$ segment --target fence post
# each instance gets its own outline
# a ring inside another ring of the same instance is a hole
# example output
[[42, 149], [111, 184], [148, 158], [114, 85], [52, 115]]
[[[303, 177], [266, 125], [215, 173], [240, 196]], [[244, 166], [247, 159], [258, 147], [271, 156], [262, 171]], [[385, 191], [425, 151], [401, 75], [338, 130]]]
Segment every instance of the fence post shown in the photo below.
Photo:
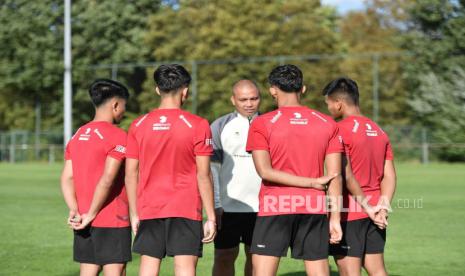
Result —
[[198, 74], [197, 70], [198, 70], [197, 66], [197, 62], [195, 60], [191, 62], [192, 70], [192, 86], [191, 84], [192, 90], [192, 113], [196, 114], [197, 112], [198, 99], [197, 98], [198, 94], [198, 90], [197, 83]]
[[118, 65], [116, 64], [112, 64], [111, 71], [111, 76], [112, 80], [115, 80], [116, 82], [118, 75]]
[[372, 75], [373, 81], [373, 92], [372, 90], [373, 96], [373, 120], [377, 123], [379, 123], [379, 61], [380, 55], [378, 54], [374, 54], [373, 57], [373, 73], [372, 71], [373, 77]]
[[49, 164], [51, 164], [55, 162], [54, 146], [53, 144], [49, 146]]
[[16, 134], [13, 130], [10, 134], [10, 136], [9, 159], [10, 163], [14, 163], [15, 161], [15, 156], [16, 138]]
[[427, 139], [427, 132], [426, 128], [422, 128], [422, 163], [424, 164], [428, 164], [429, 162], [429, 145]]

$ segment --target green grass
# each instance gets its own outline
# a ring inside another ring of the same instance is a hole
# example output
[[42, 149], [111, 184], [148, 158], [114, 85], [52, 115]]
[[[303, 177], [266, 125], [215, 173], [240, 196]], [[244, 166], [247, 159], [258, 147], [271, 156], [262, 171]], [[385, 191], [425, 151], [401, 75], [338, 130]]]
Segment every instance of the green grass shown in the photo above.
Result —
[[[390, 275], [465, 275], [465, 263], [463, 259], [465, 255], [465, 164], [433, 164], [425, 166], [417, 164], [398, 164], [398, 188], [394, 204], [394, 211], [391, 215], [386, 250], [386, 261]], [[61, 196], [59, 185], [59, 176], [61, 165], [35, 164], [20, 164], [14, 165], [1, 163], [0, 171], [0, 275], [78, 275], [78, 265], [72, 262], [72, 233], [65, 224], [67, 210]], [[304, 275], [302, 262], [284, 258], [280, 264], [279, 275]], [[204, 247], [204, 257], [199, 261], [198, 275], [211, 275], [213, 248], [211, 244]], [[163, 262], [161, 275], [172, 275], [172, 259], [168, 258]], [[134, 255], [134, 260], [128, 266], [128, 275], [136, 275], [139, 262], [138, 256]], [[242, 257], [237, 262], [237, 274], [242, 275], [240, 266], [245, 262]], [[414, 204], [422, 203], [422, 208], [412, 208]], [[411, 208], [403, 208], [408, 202]], [[335, 267], [331, 261], [333, 272]]]

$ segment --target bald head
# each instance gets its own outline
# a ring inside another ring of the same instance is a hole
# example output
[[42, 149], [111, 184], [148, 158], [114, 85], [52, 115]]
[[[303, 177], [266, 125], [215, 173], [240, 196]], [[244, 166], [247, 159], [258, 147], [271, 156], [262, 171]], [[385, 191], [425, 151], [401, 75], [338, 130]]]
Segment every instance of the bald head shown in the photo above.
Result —
[[231, 100], [237, 111], [239, 113], [244, 116], [248, 117], [254, 115], [258, 110], [260, 102], [260, 95], [259, 90], [257, 86], [253, 81], [244, 79], [237, 82], [233, 85]]

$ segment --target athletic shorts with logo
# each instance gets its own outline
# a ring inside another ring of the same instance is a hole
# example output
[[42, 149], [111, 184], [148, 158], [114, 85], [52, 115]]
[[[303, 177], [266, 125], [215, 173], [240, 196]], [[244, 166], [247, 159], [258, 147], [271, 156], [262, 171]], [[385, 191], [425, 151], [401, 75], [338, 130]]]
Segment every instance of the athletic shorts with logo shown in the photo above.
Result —
[[202, 252], [203, 246], [202, 242], [203, 236], [202, 223], [203, 222], [184, 218], [160, 218], [156, 219], [141, 220], [134, 242], [133, 251], [142, 255], [145, 255], [160, 259], [164, 258], [166, 256], [188, 255], [202, 257]]
[[380, 230], [368, 217], [363, 219], [348, 221], [342, 221], [341, 226], [344, 234], [342, 239], [339, 244], [330, 245], [330, 254], [335, 255], [357, 257], [361, 258], [366, 254], [374, 254], [383, 253], [386, 240], [386, 229]]
[[120, 263], [125, 263], [131, 260], [131, 228], [129, 227], [112, 228], [108, 227], [88, 227], [82, 230], [78, 230], [74, 231], [74, 261], [81, 263], [85, 263], [101, 265]]
[[260, 255], [282, 257], [286, 256], [289, 246], [291, 249], [291, 255], [293, 259], [313, 260], [328, 259], [329, 241], [329, 226], [328, 219], [326, 214], [291, 214], [289, 215], [263, 216], [257, 217], [252, 242], [251, 253]]

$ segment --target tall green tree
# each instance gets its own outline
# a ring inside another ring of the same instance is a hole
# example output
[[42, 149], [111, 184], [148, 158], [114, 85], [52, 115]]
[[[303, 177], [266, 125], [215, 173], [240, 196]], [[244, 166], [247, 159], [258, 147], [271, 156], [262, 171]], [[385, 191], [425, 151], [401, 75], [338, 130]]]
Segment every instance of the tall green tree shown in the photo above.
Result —
[[[446, 143], [465, 143], [464, 133], [465, 123], [463, 116], [465, 109], [465, 98], [463, 82], [465, 66], [465, 1], [425, 0], [427, 1], [419, 1], [409, 9], [409, 28], [402, 46], [414, 54], [414, 62], [404, 64], [407, 83], [410, 93], [410, 106], [412, 110], [412, 117], [419, 123], [429, 128], [433, 142]], [[439, 157], [444, 160], [455, 161], [465, 161], [465, 149], [450, 146], [442, 148], [439, 152]]]
[[[159, 12], [150, 17], [149, 24], [150, 28], [146, 38], [148, 43], [152, 46], [152, 58], [158, 61], [169, 60], [202, 60], [286, 55], [329, 54], [336, 53], [340, 51], [339, 35], [336, 31], [337, 27], [335, 10], [321, 5], [318, 0], [292, 0], [288, 1], [266, 0], [249, 1], [245, 0], [214, 1], [200, 0], [198, 1], [180, 1], [173, 5], [164, 5]], [[242, 78], [251, 78], [258, 82], [263, 94], [262, 111], [272, 109], [273, 103], [267, 92], [266, 78], [273, 67], [279, 65], [279, 60], [260, 63], [203, 64], [198, 66], [198, 113], [211, 120], [231, 110], [229, 99], [233, 83]], [[320, 91], [327, 79], [321, 76], [328, 76], [338, 66], [336, 61], [320, 61], [319, 60], [292, 62], [301, 67], [304, 72], [305, 83], [310, 90], [304, 98], [304, 103], [322, 109], [323, 103]], [[153, 80], [148, 80], [146, 87], [146, 91], [140, 95], [143, 110], [148, 110], [156, 106], [156, 98], [153, 93]], [[152, 69], [146, 74], [151, 75]], [[188, 68], [192, 69], [189, 63]]]
[[[62, 104], [63, 86], [63, 1], [51, 0], [37, 1], [9, 0], [0, 2], [0, 75], [0, 130], [17, 129], [34, 129], [34, 107], [37, 102], [42, 102], [43, 129], [61, 129], [63, 114]], [[147, 24], [147, 17], [158, 10], [160, 1], [145, 0], [131, 1], [118, 0], [108, 1], [82, 0], [72, 2], [73, 78], [74, 101], [73, 106], [74, 127], [92, 118], [93, 112], [87, 96], [87, 87], [97, 77], [111, 77], [111, 69], [89, 69], [90, 65], [120, 63], [148, 60], [150, 51], [143, 39]], [[134, 89], [133, 93], [139, 94], [145, 77], [145, 70], [138, 67], [120, 71], [117, 78]], [[134, 100], [130, 102], [130, 109], [137, 112], [139, 105]]]

